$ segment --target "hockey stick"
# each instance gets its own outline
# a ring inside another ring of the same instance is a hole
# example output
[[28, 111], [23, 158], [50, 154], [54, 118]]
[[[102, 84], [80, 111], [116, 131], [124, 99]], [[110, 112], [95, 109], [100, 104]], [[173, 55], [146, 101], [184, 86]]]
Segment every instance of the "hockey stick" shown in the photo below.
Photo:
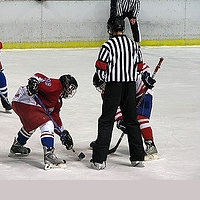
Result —
[[[116, 144], [112, 149], [108, 150], [108, 154], [110, 154], [114, 153], [117, 149], [123, 138], [123, 137], [125, 134], [123, 131], [122, 133]], [[152, 73], [152, 78], [154, 78], [162, 63], [164, 59], [164, 58], [161, 57], [155, 69], [154, 70], [153, 75]], [[136, 109], [139, 107], [143, 100], [145, 96], [148, 89], [149, 88], [146, 88], [141, 97], [136, 107]]]
[[114, 153], [117, 149], [123, 138], [125, 134], [123, 131], [122, 133], [116, 144], [112, 149], [108, 150], [108, 154], [110, 154]]
[[[62, 132], [60, 128], [53, 118], [52, 117], [47, 109], [43, 103], [40, 99], [36, 93], [35, 96], [39, 103], [45, 111], [46, 113], [50, 118], [54, 125], [57, 130], [58, 132], [59, 130], [59, 132], [61, 136], [61, 137], [65, 138], [65, 136]], [[82, 152], [78, 155], [74, 149], [75, 148], [70, 149], [72, 150], [74, 154], [78, 157], [78, 160], [83, 160], [81, 159], [85, 158], [85, 154]]]
[[[154, 78], [162, 63], [164, 59], [164, 58], [161, 57], [155, 69], [154, 70], [154, 71], [151, 77]], [[139, 106], [142, 102], [145, 96], [148, 89], [147, 86], [145, 90], [142, 95], [143, 96], [141, 96], [136, 108], [140, 107]]]

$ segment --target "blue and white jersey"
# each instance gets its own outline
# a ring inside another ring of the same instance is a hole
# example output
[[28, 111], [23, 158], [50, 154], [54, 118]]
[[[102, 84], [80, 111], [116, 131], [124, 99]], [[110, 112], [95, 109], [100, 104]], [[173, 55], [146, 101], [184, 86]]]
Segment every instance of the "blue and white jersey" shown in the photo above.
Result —
[[2, 43], [0, 40], [0, 90], [2, 94], [6, 97], [8, 96], [7, 81], [5, 76], [3, 72], [1, 71], [3, 71], [1, 59], [1, 53], [2, 47]]

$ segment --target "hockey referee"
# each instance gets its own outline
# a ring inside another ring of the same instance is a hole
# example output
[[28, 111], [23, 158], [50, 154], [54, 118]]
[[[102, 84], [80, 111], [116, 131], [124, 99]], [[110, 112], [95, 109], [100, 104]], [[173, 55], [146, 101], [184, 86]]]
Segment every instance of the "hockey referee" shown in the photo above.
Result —
[[121, 16], [124, 18], [122, 19], [128, 18], [134, 41], [139, 42], [141, 42], [141, 35], [138, 20], [141, 4], [140, 0], [111, 0], [110, 5], [110, 17], [117, 16]]
[[91, 162], [91, 167], [98, 170], [104, 169], [106, 166], [107, 155], [110, 145], [115, 118], [115, 116], [118, 106], [120, 106], [123, 115], [127, 130], [127, 134], [129, 147], [130, 159], [132, 166], [137, 167], [144, 167], [144, 156], [145, 154], [139, 124], [137, 120], [136, 105], [136, 85], [135, 81], [136, 77], [136, 63], [142, 62], [142, 55], [138, 44], [130, 39], [125, 35], [123, 33], [125, 27], [125, 23], [122, 17], [110, 17], [107, 23], [108, 34], [109, 32], [113, 37], [103, 44], [100, 50], [97, 60], [95, 64], [96, 72], [101, 80], [102, 80], [106, 83], [102, 107], [102, 113], [98, 120], [98, 132], [96, 141], [94, 143]]

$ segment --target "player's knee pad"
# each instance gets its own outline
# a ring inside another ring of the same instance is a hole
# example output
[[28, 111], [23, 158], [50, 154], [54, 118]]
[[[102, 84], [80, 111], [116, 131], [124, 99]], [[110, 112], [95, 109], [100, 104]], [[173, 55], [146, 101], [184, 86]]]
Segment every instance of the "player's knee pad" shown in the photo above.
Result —
[[40, 126], [41, 134], [41, 141], [43, 146], [49, 147], [53, 147], [54, 145], [54, 125], [52, 121], [51, 120], [49, 121], [44, 124]]
[[51, 120], [49, 121], [44, 124], [40, 126], [41, 133], [46, 132], [48, 132], [52, 134], [53, 132], [54, 134], [54, 125], [52, 121]]

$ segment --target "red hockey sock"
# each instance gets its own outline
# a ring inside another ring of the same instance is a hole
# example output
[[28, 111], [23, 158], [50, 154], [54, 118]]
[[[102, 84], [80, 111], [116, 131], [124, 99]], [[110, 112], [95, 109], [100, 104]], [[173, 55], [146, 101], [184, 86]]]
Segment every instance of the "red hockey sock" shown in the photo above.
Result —
[[149, 120], [146, 116], [138, 115], [138, 121], [140, 125], [140, 127], [141, 133], [145, 141], [146, 140], [153, 140], [153, 132], [149, 122]]

